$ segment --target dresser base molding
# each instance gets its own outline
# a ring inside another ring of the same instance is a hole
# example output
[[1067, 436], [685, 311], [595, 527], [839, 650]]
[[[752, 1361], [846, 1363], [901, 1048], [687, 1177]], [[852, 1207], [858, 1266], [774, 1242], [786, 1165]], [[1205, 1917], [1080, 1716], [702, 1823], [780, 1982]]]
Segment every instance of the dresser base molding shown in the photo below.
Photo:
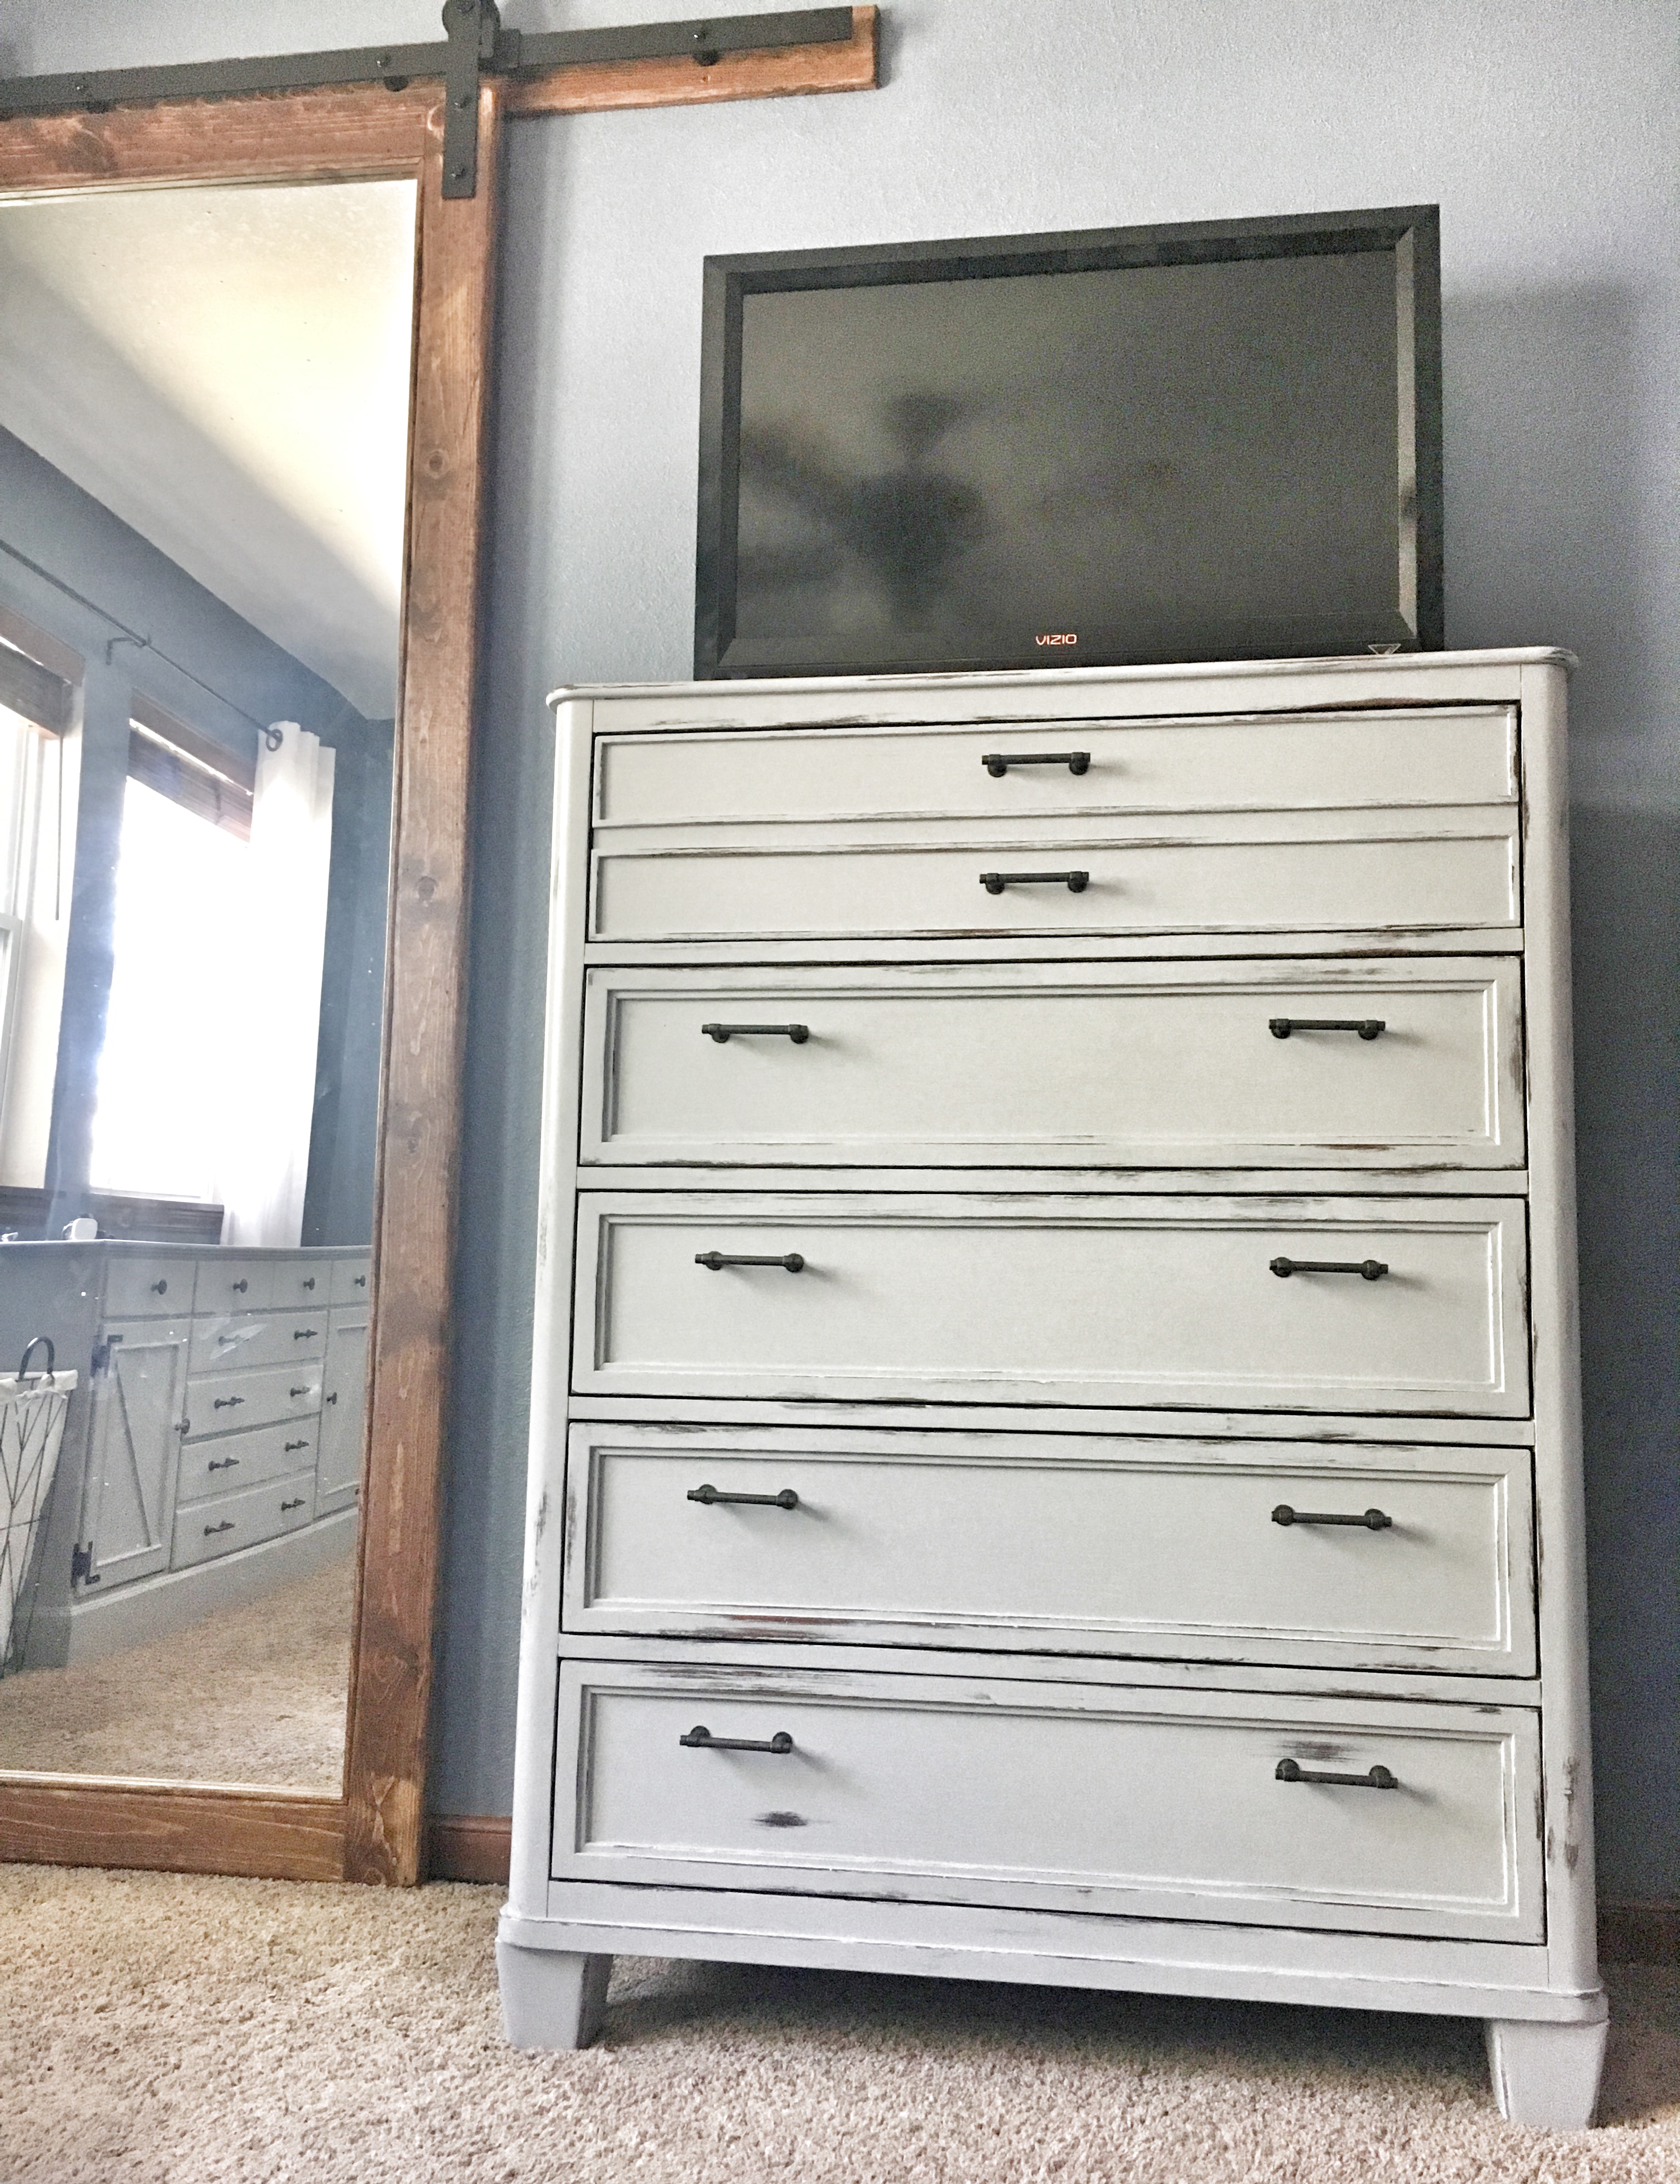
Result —
[[[970, 1914], [987, 1929], [969, 1939], [860, 1936], [854, 1917], [832, 1934], [772, 1930], [769, 1921], [724, 1927], [733, 1910], [754, 1900], [682, 1891], [694, 1923], [654, 1925], [626, 1906], [617, 1924], [527, 1920], [503, 1913], [496, 1947], [504, 2027], [513, 2046], [561, 2052], [588, 2046], [602, 2031], [613, 1954], [625, 1953], [1181, 1995], [1483, 2017], [1493, 2091], [1501, 2115], [1514, 2124], [1554, 2130], [1583, 2130], [1594, 2122], [1608, 2031], [1607, 2005], [1602, 1992], [1572, 1995], [1445, 1977], [1435, 1943], [1416, 1970], [1383, 1974], [1328, 1964], [1318, 1970], [1264, 1961], [1265, 1952], [1245, 1948], [1237, 1962], [1211, 1939], [1228, 1930], [1122, 1921], [1106, 1955], [1088, 1947], [1074, 1954], [1007, 1946], [1008, 1931], [1021, 1914]], [[660, 1903], [677, 1918], [676, 1908], [661, 1891]], [[1082, 1930], [1103, 1922], [1073, 1920]]]

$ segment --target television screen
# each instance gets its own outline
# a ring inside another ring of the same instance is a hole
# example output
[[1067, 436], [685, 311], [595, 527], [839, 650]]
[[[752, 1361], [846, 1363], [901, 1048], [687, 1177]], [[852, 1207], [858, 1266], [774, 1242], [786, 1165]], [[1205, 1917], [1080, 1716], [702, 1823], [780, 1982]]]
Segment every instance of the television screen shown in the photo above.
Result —
[[1307, 219], [707, 260], [696, 672], [733, 676], [1305, 656], [1440, 645], [1438, 284], [1435, 211], [1418, 208]]

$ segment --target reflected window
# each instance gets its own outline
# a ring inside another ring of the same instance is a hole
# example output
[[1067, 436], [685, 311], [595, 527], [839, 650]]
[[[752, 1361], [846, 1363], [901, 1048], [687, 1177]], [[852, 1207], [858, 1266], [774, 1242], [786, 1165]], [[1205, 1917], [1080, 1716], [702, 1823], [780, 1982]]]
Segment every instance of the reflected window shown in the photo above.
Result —
[[45, 1159], [63, 986], [70, 892], [66, 834], [64, 738], [0, 704], [0, 1184], [38, 1184]]
[[91, 1180], [95, 1189], [148, 1196], [220, 1202], [235, 1143], [246, 1128], [239, 1101], [241, 1057], [229, 1032], [229, 997], [238, 990], [249, 919], [251, 886], [248, 813], [242, 834], [149, 785], [131, 770], [124, 799], [114, 933], [114, 965], [93, 1127]]

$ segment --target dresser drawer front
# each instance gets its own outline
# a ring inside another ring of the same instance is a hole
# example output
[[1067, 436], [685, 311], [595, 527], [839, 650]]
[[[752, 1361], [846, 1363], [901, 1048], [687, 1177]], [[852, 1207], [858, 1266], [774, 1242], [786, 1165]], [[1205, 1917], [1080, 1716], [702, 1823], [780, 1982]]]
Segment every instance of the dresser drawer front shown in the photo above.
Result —
[[198, 1318], [194, 1321], [191, 1362], [193, 1373], [242, 1369], [291, 1363], [320, 1362], [324, 1349], [327, 1324], [325, 1301], [320, 1307], [270, 1314], [231, 1313]]
[[[1458, 707], [1129, 722], [1082, 721], [749, 730], [600, 737], [596, 748], [595, 816], [597, 826], [949, 816], [1008, 822], [1026, 814], [1447, 805], [1516, 800], [1516, 717], [1514, 707]], [[1076, 774], [1065, 764], [1037, 763], [993, 774], [982, 762], [987, 755], [1083, 753], [1089, 763]]]
[[[574, 1384], [586, 1394], [1087, 1404], [1521, 1416], [1528, 1411], [1523, 1206], [1518, 1201], [710, 1195], [583, 1193], [581, 1196]], [[1382, 1279], [1343, 1273], [1272, 1273], [1272, 1260], [1386, 1264]], [[696, 1264], [709, 1254], [802, 1258], [803, 1268]]]
[[333, 1265], [330, 1260], [286, 1257], [275, 1263], [273, 1304], [283, 1311], [325, 1310], [330, 1303]]
[[[1534, 1673], [1530, 1460], [1526, 1451], [1004, 1435], [987, 1436], [574, 1425], [569, 1455], [565, 1628], [569, 1632], [887, 1643], [1516, 1674]], [[1326, 1514], [1355, 1519], [1375, 1508], [1387, 1526], [1312, 1522]]]
[[103, 1316], [107, 1320], [145, 1316], [184, 1316], [193, 1311], [195, 1263], [192, 1259], [160, 1254], [155, 1257], [113, 1252], [106, 1272]]
[[193, 1439], [314, 1416], [321, 1405], [322, 1362], [315, 1359], [300, 1362], [298, 1366], [263, 1367], [253, 1369], [219, 1371], [194, 1376], [189, 1380], [186, 1410], [188, 1437]]
[[[1514, 960], [1445, 960], [1380, 965], [1258, 962], [1178, 965], [921, 966], [900, 969], [594, 969], [586, 981], [581, 1157], [586, 1163], [1234, 1166], [1520, 1166], [1524, 1157], [1520, 971]], [[1293, 1028], [1325, 1021], [1382, 1024], [1380, 1034]], [[715, 1039], [705, 1027], [771, 1026]]]
[[255, 1486], [314, 1466], [318, 1436], [315, 1419], [286, 1422], [186, 1442], [182, 1450], [177, 1496], [181, 1504]]
[[244, 1257], [230, 1253], [201, 1260], [197, 1264], [196, 1310], [202, 1315], [245, 1312], [270, 1308], [275, 1302], [275, 1281], [276, 1268], [272, 1259]]
[[313, 1520], [314, 1473], [288, 1477], [179, 1508], [175, 1518], [171, 1567], [180, 1570], [305, 1527]]
[[[568, 1661], [562, 1663], [554, 1877], [853, 1895], [1521, 1941], [1543, 1938], [1539, 1859], [1533, 1821], [1538, 1785], [1537, 1717], [1521, 1710], [974, 1680]], [[1389, 1772], [1396, 1790], [1277, 1780], [1280, 1760], [1310, 1773]], [[699, 1727], [727, 1740], [793, 1740], [782, 1752], [684, 1747], [679, 1739]]]
[[334, 1306], [368, 1303], [370, 1293], [370, 1261], [366, 1256], [359, 1259], [337, 1261], [331, 1265], [330, 1281], [330, 1301]]
[[[1119, 830], [1007, 829], [999, 838], [859, 839], [790, 829], [752, 842], [660, 844], [627, 836], [597, 838], [592, 893], [590, 938], [605, 942], [1137, 934], [1154, 933], [1394, 932], [1512, 928], [1520, 923], [1515, 811], [1493, 808], [1448, 821], [1440, 814], [1326, 815], [1322, 819], [1189, 822], [1172, 838], [1126, 837]], [[983, 884], [987, 872], [1005, 879], [1000, 893]], [[1083, 874], [1076, 891], [1054, 875]], [[1010, 874], [1053, 875], [1018, 883]]]

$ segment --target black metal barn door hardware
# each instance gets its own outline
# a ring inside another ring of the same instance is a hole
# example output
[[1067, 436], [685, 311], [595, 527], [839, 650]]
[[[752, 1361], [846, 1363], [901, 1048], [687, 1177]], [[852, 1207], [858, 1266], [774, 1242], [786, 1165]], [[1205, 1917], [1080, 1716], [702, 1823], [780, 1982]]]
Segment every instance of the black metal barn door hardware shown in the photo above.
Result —
[[372, 84], [402, 92], [415, 81], [441, 81], [446, 87], [442, 196], [470, 198], [476, 193], [479, 88], [486, 77], [526, 78], [576, 65], [692, 57], [700, 67], [713, 66], [724, 54], [849, 42], [854, 28], [849, 5], [547, 33], [524, 33], [503, 27], [495, 0], [446, 0], [442, 13], [446, 41], [111, 70], [0, 79], [0, 117], [79, 111], [102, 112], [116, 106]]

